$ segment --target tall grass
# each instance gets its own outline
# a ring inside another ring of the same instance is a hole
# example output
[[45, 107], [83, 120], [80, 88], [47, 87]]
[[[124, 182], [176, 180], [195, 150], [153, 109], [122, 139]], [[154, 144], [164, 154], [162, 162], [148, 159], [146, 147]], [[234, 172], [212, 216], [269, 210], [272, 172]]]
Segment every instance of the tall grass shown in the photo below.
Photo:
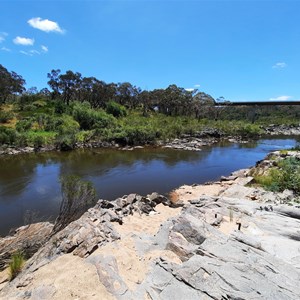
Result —
[[10, 280], [13, 280], [21, 271], [24, 265], [25, 261], [23, 254], [21, 252], [17, 252], [12, 255], [11, 260], [9, 264], [9, 272]]

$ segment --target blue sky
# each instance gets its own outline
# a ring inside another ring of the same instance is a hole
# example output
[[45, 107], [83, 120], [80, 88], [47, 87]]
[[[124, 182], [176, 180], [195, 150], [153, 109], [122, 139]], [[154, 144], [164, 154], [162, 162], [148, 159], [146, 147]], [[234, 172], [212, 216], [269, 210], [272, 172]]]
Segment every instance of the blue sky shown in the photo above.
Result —
[[0, 63], [10, 71], [14, 71], [23, 76], [27, 83], [27, 87], [36, 86], [40, 89], [47, 86], [47, 73], [54, 69], [78, 71], [84, 76], [93, 76], [106, 82], [129, 82], [144, 89], [166, 88], [170, 83], [189, 89], [196, 87], [216, 98], [222, 96], [232, 101], [277, 99], [281, 100], [300, 99], [299, 83], [300, 57], [300, 24], [299, 20], [300, 2], [287, 0], [277, 1], [223, 0], [215, 1], [161, 0], [80, 1], [70, 0], [52, 1], [0, 0]]

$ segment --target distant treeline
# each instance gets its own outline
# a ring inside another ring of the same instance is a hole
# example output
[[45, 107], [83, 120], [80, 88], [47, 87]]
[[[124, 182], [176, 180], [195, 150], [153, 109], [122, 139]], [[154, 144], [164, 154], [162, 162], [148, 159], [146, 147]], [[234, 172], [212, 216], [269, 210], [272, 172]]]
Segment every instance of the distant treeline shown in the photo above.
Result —
[[23, 98], [20, 102], [30, 102], [28, 98], [58, 100], [67, 105], [75, 101], [82, 102], [88, 102], [92, 108], [98, 109], [99, 108], [105, 109], [108, 103], [112, 101], [121, 105], [128, 109], [141, 109], [145, 116], [150, 111], [156, 110], [163, 114], [170, 116], [190, 116], [199, 119], [204, 118], [218, 120], [222, 119], [227, 120], [246, 120], [253, 122], [258, 120], [265, 121], [270, 121], [271, 117], [275, 122], [277, 118], [295, 119], [300, 116], [300, 107], [280, 106], [272, 105], [264, 107], [234, 106], [219, 107], [217, 104], [224, 101], [229, 102], [223, 96], [216, 99], [209, 95], [197, 89], [190, 91], [173, 84], [164, 89], [155, 89], [151, 91], [144, 90], [135, 86], [128, 82], [118, 83], [107, 83], [94, 77], [83, 77], [81, 73], [69, 70], [62, 74], [59, 69], [53, 70], [47, 74], [49, 88], [44, 88], [39, 91], [34, 87], [25, 90], [25, 81], [21, 76], [14, 72], [10, 72], [0, 64], [0, 103], [6, 103], [13, 100], [16, 100], [16, 96]]

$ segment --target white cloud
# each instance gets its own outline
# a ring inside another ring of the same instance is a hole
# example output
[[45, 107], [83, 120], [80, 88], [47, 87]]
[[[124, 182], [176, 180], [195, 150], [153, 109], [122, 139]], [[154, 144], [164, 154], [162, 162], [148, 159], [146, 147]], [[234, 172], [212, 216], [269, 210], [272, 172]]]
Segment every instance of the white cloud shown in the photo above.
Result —
[[30, 50], [29, 53], [34, 54], [32, 55], [36, 54], [40, 54], [40, 52], [36, 50]]
[[18, 36], [13, 40], [14, 43], [18, 45], [31, 46], [34, 44], [34, 39], [27, 38]]
[[277, 69], [281, 69], [287, 67], [287, 64], [284, 62], [280, 62], [276, 63], [276, 64], [272, 66], [272, 68]]
[[18, 51], [21, 53], [28, 56], [40, 55], [41, 53], [38, 51], [34, 49], [33, 50], [27, 51], [22, 51], [24, 50]]
[[1, 44], [4, 40], [5, 42], [6, 36], [9, 35], [5, 32], [0, 32], [0, 42]]
[[200, 84], [195, 84], [194, 87], [196, 88], [200, 88]]
[[185, 88], [186, 91], [191, 92], [195, 90], [194, 88]]
[[39, 17], [35, 18], [33, 18], [27, 21], [29, 25], [35, 28], [45, 32], [55, 32], [62, 33], [64, 32], [56, 22], [48, 20], [49, 19], [42, 19]]
[[32, 56], [33, 55], [28, 52], [22, 50], [18, 52], [20, 52], [20, 53], [28, 56]]
[[41, 45], [41, 48], [44, 53], [48, 52], [48, 47], [43, 45]]
[[291, 96], [280, 96], [275, 98], [271, 98], [268, 100], [275, 101], [286, 101], [291, 99], [293, 97]]
[[10, 52], [12, 51], [8, 48], [4, 47], [1, 48], [2, 51]]

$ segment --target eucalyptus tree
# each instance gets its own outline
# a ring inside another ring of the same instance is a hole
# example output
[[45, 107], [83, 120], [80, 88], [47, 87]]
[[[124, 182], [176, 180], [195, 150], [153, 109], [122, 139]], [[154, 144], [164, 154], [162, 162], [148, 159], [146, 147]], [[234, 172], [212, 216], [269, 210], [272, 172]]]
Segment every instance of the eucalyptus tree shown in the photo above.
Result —
[[128, 108], [132, 109], [137, 107], [139, 103], [139, 94], [141, 93], [141, 89], [135, 86], [128, 82], [123, 82], [125, 83], [120, 83], [117, 85], [116, 96], [116, 101], [122, 105], [127, 107]]
[[61, 72], [58, 68], [57, 70], [53, 70], [46, 75], [49, 79], [48, 84], [51, 88], [53, 90], [52, 95], [52, 99], [58, 98], [62, 99], [65, 104], [69, 105], [71, 100], [81, 100], [81, 89], [82, 77], [81, 73], [77, 72], [75, 73], [69, 70], [64, 74], [60, 74]]
[[0, 103], [5, 103], [10, 97], [21, 94], [25, 91], [25, 80], [21, 77], [23, 76], [19, 75], [15, 72], [14, 71], [10, 72], [2, 65], [0, 63]]
[[193, 97], [193, 104], [195, 116], [199, 119], [201, 118], [214, 119], [215, 119], [215, 115], [218, 110], [219, 109], [215, 107], [215, 103], [216, 103], [213, 97], [203, 92], [197, 92]]

